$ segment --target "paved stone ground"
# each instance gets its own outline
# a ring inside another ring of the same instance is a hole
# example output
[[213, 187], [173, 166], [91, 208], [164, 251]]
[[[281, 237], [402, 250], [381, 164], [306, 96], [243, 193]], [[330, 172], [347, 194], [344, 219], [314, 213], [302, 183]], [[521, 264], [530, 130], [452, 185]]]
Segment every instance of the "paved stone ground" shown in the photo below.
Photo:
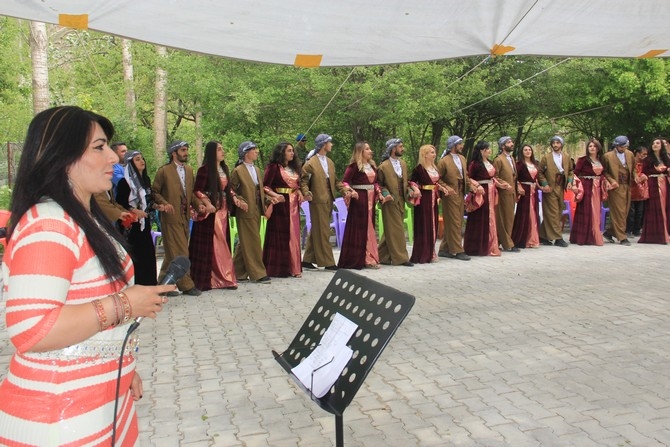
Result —
[[[382, 355], [344, 415], [345, 446], [413, 446], [613, 446], [670, 446], [670, 309], [669, 296], [670, 247], [633, 243], [632, 248], [609, 244], [602, 247], [544, 247], [495, 258], [476, 258], [469, 262], [442, 259], [437, 263], [410, 268], [385, 266], [376, 271], [364, 270], [361, 274], [417, 296], [414, 307]], [[145, 384], [144, 398], [138, 406], [142, 446], [239, 446], [314, 447], [335, 445], [334, 417], [311, 402], [274, 360], [270, 351], [286, 348], [332, 277], [332, 272], [305, 272], [302, 279], [273, 279], [271, 285], [241, 284], [237, 291], [209, 291], [198, 298], [174, 297], [156, 321], [145, 320], [139, 330], [142, 338], [138, 367]], [[0, 374], [4, 375], [12, 349], [6, 337], [3, 302], [0, 308]]]

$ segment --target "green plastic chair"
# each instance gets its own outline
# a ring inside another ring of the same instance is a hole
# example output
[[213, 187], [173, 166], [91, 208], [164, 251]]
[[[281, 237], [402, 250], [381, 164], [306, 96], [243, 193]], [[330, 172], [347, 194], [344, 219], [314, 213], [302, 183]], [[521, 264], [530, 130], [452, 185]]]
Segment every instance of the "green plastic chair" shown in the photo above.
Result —
[[231, 256], [235, 255], [234, 254], [234, 249], [236, 240], [238, 235], [238, 231], [237, 226], [236, 217], [232, 216], [229, 216], [229, 224], [230, 244], [230, 248]]
[[267, 219], [265, 216], [261, 216], [260, 223], [260, 229], [261, 247], [263, 248], [264, 246], [266, 229], [267, 225]]
[[[413, 233], [414, 211], [413, 207], [405, 204], [405, 217], [403, 221], [405, 227], [407, 231], [409, 243], [413, 245]], [[378, 237], [380, 241], [384, 231], [383, 224], [381, 204], [377, 203], [376, 208], [376, 216], [378, 231]]]

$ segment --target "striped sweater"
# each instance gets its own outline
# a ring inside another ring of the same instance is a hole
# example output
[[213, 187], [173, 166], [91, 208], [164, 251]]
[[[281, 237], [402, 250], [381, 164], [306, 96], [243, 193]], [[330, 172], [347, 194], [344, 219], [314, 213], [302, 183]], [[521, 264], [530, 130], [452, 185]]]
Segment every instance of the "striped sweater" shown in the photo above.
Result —
[[[45, 352], [31, 352], [31, 348], [49, 332], [58, 318], [63, 305], [86, 303], [118, 291], [124, 286], [121, 281], [110, 282], [80, 227], [53, 201], [47, 200], [32, 207], [19, 221], [6, 249], [2, 266], [7, 332], [16, 351], [10, 362], [8, 374], [0, 385], [0, 445], [21, 446], [29, 445], [42, 446], [85, 446], [110, 445], [116, 382], [120, 350], [128, 326], [115, 327], [98, 333], [89, 339], [63, 349]], [[124, 356], [117, 428], [117, 446], [134, 445], [139, 435], [134, 405], [129, 389], [134, 373], [135, 363], [131, 347]], [[133, 267], [128, 254], [119, 246], [119, 255], [123, 256], [126, 281], [132, 285]]]

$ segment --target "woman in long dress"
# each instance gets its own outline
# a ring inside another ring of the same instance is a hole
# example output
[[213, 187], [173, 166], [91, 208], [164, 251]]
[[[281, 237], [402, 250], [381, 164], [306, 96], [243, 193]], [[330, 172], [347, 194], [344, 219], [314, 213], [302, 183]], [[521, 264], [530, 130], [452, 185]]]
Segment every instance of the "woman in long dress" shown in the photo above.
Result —
[[655, 138], [651, 146], [651, 152], [643, 161], [642, 173], [648, 178], [649, 198], [645, 206], [643, 226], [639, 243], [649, 243], [666, 244], [670, 242], [668, 233], [669, 229], [668, 224], [670, 213], [670, 198], [668, 192], [668, 169], [670, 165], [670, 157], [661, 138]]
[[195, 287], [203, 291], [213, 289], [237, 289], [237, 282], [230, 249], [229, 216], [229, 204], [232, 199], [229, 186], [229, 170], [225, 160], [225, 154], [222, 144], [217, 141], [209, 141], [206, 146], [202, 165], [197, 172], [194, 188], [194, 194], [202, 201], [206, 208], [206, 217], [202, 220], [194, 219], [189, 246], [189, 256], [191, 263], [191, 277], [195, 283]]
[[534, 156], [533, 150], [530, 145], [524, 145], [519, 153], [516, 165], [518, 176], [518, 181], [523, 190], [518, 199], [512, 233], [512, 239], [516, 248], [536, 248], [540, 246], [539, 237], [539, 208], [537, 174], [538, 174], [538, 164]]
[[593, 138], [587, 143], [586, 154], [578, 159], [573, 173], [581, 182], [584, 190], [582, 199], [577, 203], [570, 234], [570, 242], [574, 244], [603, 246], [603, 236], [600, 228], [601, 222], [601, 182], [604, 181], [602, 158], [602, 146], [598, 140]]
[[274, 204], [267, 224], [263, 252], [263, 260], [269, 277], [301, 277], [300, 216], [300, 205], [303, 199], [299, 186], [301, 171], [301, 165], [293, 147], [290, 143], [284, 142], [275, 146], [269, 163], [266, 167], [263, 183], [266, 195], [276, 194], [281, 196], [285, 199]]
[[438, 202], [440, 189], [444, 189], [437, 183], [440, 177], [435, 164], [436, 154], [436, 148], [431, 145], [424, 145], [419, 148], [418, 162], [411, 175], [411, 181], [418, 185], [421, 195], [419, 201], [414, 207], [414, 242], [410, 262], [417, 263], [428, 263], [437, 261], [437, 254], [435, 249], [438, 227]]
[[3, 260], [4, 299], [6, 303], [6, 332], [15, 350], [0, 388], [0, 445], [69, 446], [96, 445], [132, 446], [138, 443], [138, 425], [134, 402], [143, 397], [142, 381], [135, 370], [135, 350], [138, 341], [133, 335], [122, 352], [131, 323], [137, 317], [155, 318], [168, 299], [160, 294], [175, 290], [175, 285], [149, 286], [133, 285], [133, 264], [124, 247], [126, 243], [100, 209], [92, 195], [111, 190], [113, 166], [119, 160], [108, 144], [114, 133], [113, 124], [106, 118], [75, 106], [63, 106], [45, 110], [34, 117], [28, 129], [13, 191], [8, 241]]
[[377, 242], [374, 225], [374, 211], [376, 200], [390, 200], [391, 196], [382, 199], [381, 191], [376, 182], [376, 168], [372, 156], [372, 150], [367, 142], [358, 142], [355, 146], [350, 162], [346, 169], [342, 180], [345, 188], [353, 190], [349, 196], [350, 201], [345, 230], [343, 238], [341, 252], [337, 266], [341, 268], [358, 269], [366, 268], [379, 269], [379, 260]]
[[146, 170], [146, 163], [140, 151], [128, 151], [125, 156], [124, 177], [118, 181], [116, 192], [116, 200], [119, 205], [132, 212], [137, 216], [137, 221], [132, 223], [127, 233], [126, 237], [131, 247], [131, 255], [135, 268], [135, 283], [143, 285], [157, 285], [157, 270], [155, 248], [151, 233], [151, 224], [150, 213], [154, 206], [151, 190], [151, 181]]
[[494, 167], [489, 161], [491, 150], [488, 142], [480, 141], [475, 146], [471, 155], [471, 160], [468, 166], [468, 177], [478, 185], [476, 189], [477, 193], [483, 195], [483, 205], [468, 215], [464, 237], [464, 251], [471, 256], [501, 256], [497, 234], [495, 215], [495, 205], [497, 197], [497, 186], [495, 177], [496, 171]]

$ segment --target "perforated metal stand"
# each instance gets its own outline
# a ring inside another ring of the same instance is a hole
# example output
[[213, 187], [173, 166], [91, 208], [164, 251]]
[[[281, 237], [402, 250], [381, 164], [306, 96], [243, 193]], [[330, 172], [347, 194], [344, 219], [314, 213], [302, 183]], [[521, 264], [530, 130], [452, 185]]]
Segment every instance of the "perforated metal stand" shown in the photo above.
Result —
[[[378, 358], [412, 307], [415, 301], [415, 297], [347, 270], [339, 270], [333, 278], [286, 351], [280, 354], [272, 351], [277, 362], [291, 375], [298, 386], [310, 395], [311, 399], [323, 409], [335, 415], [336, 435], [336, 447], [343, 447], [343, 413], [359, 389]], [[357, 324], [358, 328], [347, 344], [353, 351], [353, 356], [329, 392], [321, 398], [313, 396], [291, 372], [292, 368], [296, 366], [315, 349], [337, 312]]]

